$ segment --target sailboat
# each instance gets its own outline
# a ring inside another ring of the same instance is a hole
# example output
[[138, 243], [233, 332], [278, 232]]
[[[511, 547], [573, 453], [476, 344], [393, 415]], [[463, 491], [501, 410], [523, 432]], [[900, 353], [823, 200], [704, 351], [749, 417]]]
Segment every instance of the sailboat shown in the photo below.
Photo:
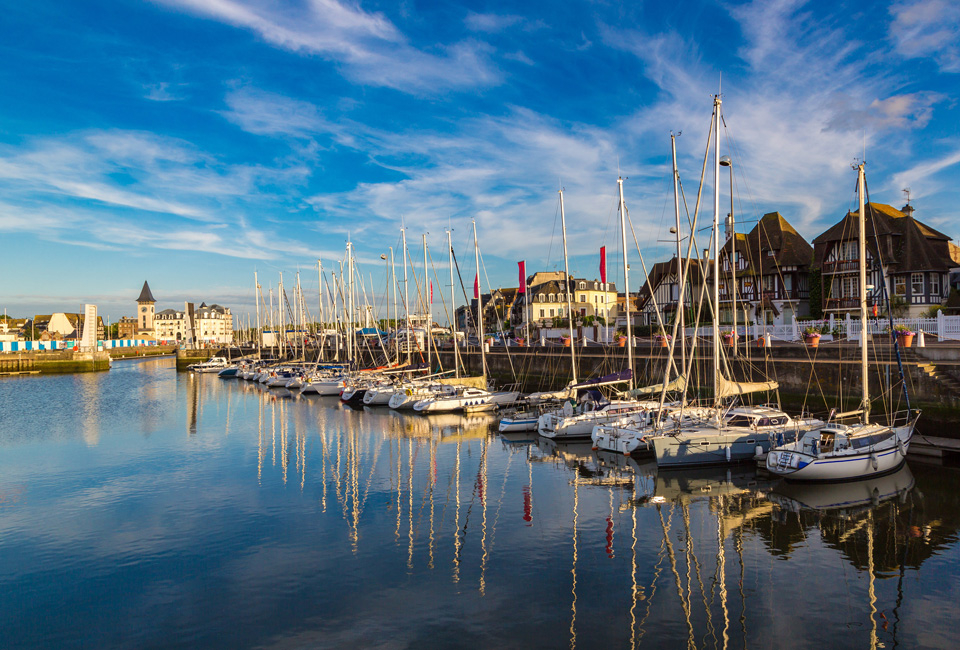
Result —
[[[837, 414], [836, 419], [861, 416], [860, 423], [845, 425], [834, 421], [808, 431], [793, 442], [778, 445], [767, 455], [766, 468], [773, 474], [801, 481], [835, 481], [854, 480], [896, 471], [905, 462], [910, 442], [920, 411], [911, 411], [905, 382], [903, 388], [907, 406], [905, 413], [894, 414], [889, 424], [871, 422], [868, 367], [866, 256], [865, 184], [864, 163], [858, 164], [859, 225], [859, 286], [861, 329], [861, 372], [862, 398], [859, 410]], [[902, 365], [898, 352], [897, 357], [902, 378]]]
[[714, 204], [712, 234], [713, 275], [712, 290], [712, 335], [713, 403], [706, 417], [685, 421], [684, 417], [672, 418], [672, 422], [647, 440], [652, 447], [659, 467], [701, 466], [751, 460], [758, 453], [769, 451], [771, 436], [780, 437], [792, 431], [795, 435], [824, 423], [818, 420], [806, 419], [795, 420], [779, 409], [742, 405], [731, 409], [729, 401], [751, 393], [778, 390], [777, 381], [741, 382], [730, 380], [723, 371], [719, 324], [720, 270], [719, 247], [719, 203], [720, 169], [719, 140], [721, 99], [719, 94], [714, 97], [711, 133], [714, 155]]

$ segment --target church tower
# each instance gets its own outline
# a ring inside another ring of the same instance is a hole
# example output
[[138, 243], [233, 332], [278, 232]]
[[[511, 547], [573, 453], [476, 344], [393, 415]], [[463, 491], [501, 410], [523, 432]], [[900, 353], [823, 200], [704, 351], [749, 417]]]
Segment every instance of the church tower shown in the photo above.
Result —
[[152, 334], [154, 329], [154, 324], [155, 300], [146, 281], [137, 300], [138, 307], [137, 312], [137, 321], [138, 326], [137, 330], [139, 334]]

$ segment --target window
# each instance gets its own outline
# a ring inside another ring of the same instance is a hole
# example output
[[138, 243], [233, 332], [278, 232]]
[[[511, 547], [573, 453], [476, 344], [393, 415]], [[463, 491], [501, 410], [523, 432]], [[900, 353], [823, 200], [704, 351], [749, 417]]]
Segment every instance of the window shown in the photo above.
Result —
[[555, 294], [551, 294], [553, 293], [549, 294], [549, 302], [555, 302]]
[[545, 310], [540, 308], [539, 313], [540, 318], [544, 318], [545, 316]]
[[584, 290], [586, 287], [586, 283], [582, 281], [579, 284], [579, 289]]
[[923, 294], [923, 273], [911, 273], [911, 292], [913, 296], [918, 296]]
[[894, 295], [899, 296], [906, 296], [906, 276], [896, 276], [894, 279]]
[[859, 278], [850, 276], [842, 278], [841, 298], [859, 298]]
[[940, 274], [936, 273], [932, 273], [929, 275], [930, 285], [930, 294], [932, 298], [940, 299]]
[[581, 293], [579, 300], [579, 302], [586, 302], [586, 296], [582, 294]]
[[555, 314], [555, 310], [551, 308], [549, 311], [550, 318], [551, 316], [552, 318]]
[[540, 302], [544, 302], [545, 300], [545, 294], [541, 293], [539, 295], [538, 301]]
[[784, 290], [787, 292], [791, 292], [793, 288], [793, 275], [784, 275], [783, 280]]

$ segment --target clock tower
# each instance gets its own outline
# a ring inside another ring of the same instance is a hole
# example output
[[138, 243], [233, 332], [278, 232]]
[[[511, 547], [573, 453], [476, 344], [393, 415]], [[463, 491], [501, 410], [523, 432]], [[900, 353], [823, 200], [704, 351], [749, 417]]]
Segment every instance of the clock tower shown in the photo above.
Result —
[[139, 297], [137, 299], [137, 330], [138, 334], [153, 334], [154, 324], [155, 300], [147, 282], [145, 281]]

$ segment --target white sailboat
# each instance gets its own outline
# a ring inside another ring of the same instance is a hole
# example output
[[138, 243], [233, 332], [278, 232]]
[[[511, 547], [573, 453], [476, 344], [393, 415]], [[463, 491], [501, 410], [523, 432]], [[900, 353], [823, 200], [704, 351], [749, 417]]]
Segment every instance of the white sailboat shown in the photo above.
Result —
[[860, 423], [848, 425], [833, 422], [808, 431], [793, 442], [778, 445], [767, 455], [766, 468], [773, 474], [800, 481], [835, 481], [854, 480], [896, 471], [905, 461], [910, 442], [920, 411], [911, 411], [905, 384], [903, 393], [907, 399], [906, 413], [895, 414], [888, 425], [870, 421], [868, 359], [865, 210], [865, 187], [864, 164], [860, 163], [858, 167], [859, 221], [859, 285], [861, 328], [861, 372], [862, 398], [859, 410], [836, 415], [837, 419], [860, 416]]

